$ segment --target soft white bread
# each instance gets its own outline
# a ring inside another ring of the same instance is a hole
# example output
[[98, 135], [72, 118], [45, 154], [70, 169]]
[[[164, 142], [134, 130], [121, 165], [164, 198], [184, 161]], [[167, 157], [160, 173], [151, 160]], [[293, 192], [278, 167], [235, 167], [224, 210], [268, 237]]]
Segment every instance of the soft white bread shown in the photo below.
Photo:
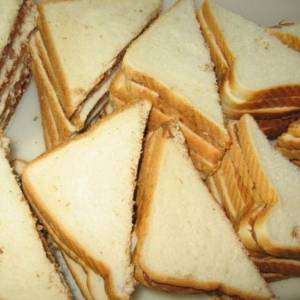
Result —
[[300, 253], [300, 240], [299, 235], [300, 222], [299, 220], [300, 208], [299, 204], [300, 198], [300, 171], [291, 163], [277, 150], [272, 146], [264, 135], [259, 129], [256, 123], [252, 117], [248, 115], [244, 115], [238, 124], [239, 132], [239, 141], [252, 178], [258, 192], [267, 205], [265, 209], [261, 211], [255, 221], [254, 228], [256, 239], [259, 245], [268, 253], [272, 255], [291, 256], [299, 257]]
[[25, 200], [13, 174], [9, 163], [6, 158], [8, 143], [7, 139], [1, 136], [0, 143], [0, 175], [2, 183], [0, 189], [2, 199], [0, 205], [1, 217], [0, 244], [0, 257], [1, 261], [0, 276], [0, 299], [29, 299], [36, 299], [70, 299], [71, 297], [68, 290], [62, 280], [61, 276], [53, 263], [49, 260], [36, 227], [36, 223], [28, 205]]
[[275, 26], [269, 30], [270, 33], [281, 40], [282, 42], [286, 44], [290, 47], [298, 51], [300, 51], [300, 24], [294, 24], [286, 22], [280, 22], [278, 26]]
[[223, 8], [211, 0], [206, 0], [201, 9], [206, 21], [215, 36], [217, 43], [225, 57], [230, 69], [229, 76], [230, 85], [237, 94], [245, 99], [257, 99], [257, 97], [292, 96], [300, 94], [300, 75], [298, 71], [300, 63], [300, 57], [298, 53], [284, 45], [277, 39], [269, 34], [267, 30], [250, 21]]
[[[35, 160], [29, 164], [23, 175], [23, 186], [32, 204], [42, 217], [45, 223], [49, 225], [60, 240], [94, 271], [102, 275], [105, 280], [106, 290], [112, 299], [129, 299], [134, 285], [132, 274], [133, 270], [130, 261], [133, 197], [135, 185], [135, 178], [142, 144], [143, 134], [150, 109], [150, 104], [146, 102], [139, 102], [130, 105], [97, 122], [90, 130]], [[80, 174], [84, 174], [83, 178]]]
[[213, 199], [194, 166], [188, 154], [183, 136], [178, 128], [172, 125], [157, 130], [149, 136], [144, 149], [144, 157], [141, 167], [137, 194], [138, 216], [136, 228], [137, 242], [134, 254], [134, 261], [136, 268], [136, 278], [144, 284], [158, 289], [169, 290], [174, 289], [183, 292], [219, 291], [245, 299], [272, 299], [272, 296], [260, 274], [249, 258], [235, 234], [231, 225], [220, 207]]
[[[159, 104], [161, 100], [158, 94], [140, 84], [134, 82], [126, 78], [125, 74], [123, 72], [119, 72], [114, 79], [110, 88], [110, 97], [116, 107], [125, 103], [129, 103], [138, 99], [146, 99], [152, 102], [153, 106], [149, 119], [148, 126], [148, 130], [154, 130], [160, 127], [164, 123], [170, 121], [173, 117], [167, 115], [160, 110], [160, 106]], [[191, 129], [181, 122], [179, 123], [188, 145], [189, 151], [194, 163], [201, 173], [205, 176], [208, 174], [212, 174], [218, 166], [222, 157], [223, 153], [203, 138], [195, 133]]]
[[50, 1], [42, 2], [39, 7], [40, 17], [40, 28], [51, 62], [54, 66], [55, 74], [59, 80], [60, 84], [60, 99], [67, 115], [67, 118], [71, 116], [92, 90], [104, 77], [106, 72], [110, 70], [118, 61], [118, 56], [128, 45], [158, 13], [161, 5], [161, 0], [140, 1], [130, 0], [120, 1], [100, 0], [81, 0], [79, 1]]
[[223, 124], [223, 120], [212, 62], [211, 62], [208, 49], [201, 34], [195, 14], [194, 4], [193, 0], [180, 0], [171, 9], [157, 19], [148, 30], [135, 41], [129, 48], [122, 62], [122, 69], [128, 79], [141, 84], [158, 93], [160, 101], [159, 106], [160, 110], [168, 115], [177, 118], [197, 134], [207, 139], [211, 136], [210, 142], [221, 149], [227, 148], [228, 136]]

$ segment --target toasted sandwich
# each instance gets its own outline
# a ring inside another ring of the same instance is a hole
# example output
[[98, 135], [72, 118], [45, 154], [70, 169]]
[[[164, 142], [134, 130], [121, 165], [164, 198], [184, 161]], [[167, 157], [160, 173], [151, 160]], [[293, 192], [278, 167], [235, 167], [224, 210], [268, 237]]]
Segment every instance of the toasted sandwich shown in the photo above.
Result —
[[18, 103], [22, 96], [30, 80], [31, 75], [30, 66], [31, 59], [28, 49], [28, 45], [30, 34], [36, 28], [37, 10], [33, 0], [1, 0], [0, 3], [0, 128], [5, 128], [16, 108]]

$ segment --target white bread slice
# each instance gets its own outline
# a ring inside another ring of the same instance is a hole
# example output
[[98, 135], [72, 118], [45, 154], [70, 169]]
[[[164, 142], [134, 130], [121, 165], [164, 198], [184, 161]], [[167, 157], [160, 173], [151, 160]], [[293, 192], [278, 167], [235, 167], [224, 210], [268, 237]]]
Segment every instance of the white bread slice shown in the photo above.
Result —
[[[202, 7], [202, 11], [207, 23], [214, 34], [217, 42], [228, 62], [230, 69], [229, 78], [232, 89], [240, 96], [246, 99], [253, 99], [266, 96], [270, 98], [273, 96], [291, 96], [300, 94], [300, 75], [297, 71], [300, 64], [300, 58], [299, 54], [282, 43], [268, 33], [267, 29], [263, 28], [252, 22], [223, 8], [212, 1], [207, 0]], [[276, 65], [276, 70], [273, 69]]]
[[[148, 126], [148, 130], [154, 130], [160, 127], [164, 123], [169, 121], [173, 118], [159, 110], [159, 101], [160, 103], [159, 95], [151, 90], [141, 85], [127, 79], [123, 72], [119, 72], [113, 81], [110, 90], [110, 98], [113, 98], [114, 105], [118, 106], [124, 103], [129, 103], [138, 99], [146, 99], [152, 102], [153, 106], [149, 119]], [[220, 150], [216, 148], [200, 136], [196, 134], [184, 124], [180, 121], [180, 125], [187, 141], [188, 147], [194, 163], [201, 173], [205, 176], [213, 173], [218, 166], [223, 154]]]
[[37, 230], [36, 223], [17, 183], [10, 166], [6, 158], [8, 143], [7, 139], [1, 136], [0, 145], [0, 163], [1, 191], [2, 200], [0, 204], [1, 216], [0, 245], [0, 256], [1, 260], [0, 277], [0, 298], [3, 299], [29, 300], [34, 299], [71, 299], [69, 292], [62, 280], [61, 276], [54, 265], [48, 258]]
[[280, 22], [278, 26], [275, 26], [269, 30], [270, 33], [281, 40], [282, 42], [286, 44], [290, 47], [300, 52], [300, 24], [294, 24], [290, 23]]
[[122, 69], [128, 78], [147, 87], [158, 93], [160, 98], [159, 107], [166, 114], [179, 119], [192, 130], [204, 138], [213, 137], [209, 141], [221, 149], [227, 148], [228, 136], [223, 124], [223, 120], [212, 62], [211, 62], [208, 49], [201, 34], [196, 18], [193, 0], [180, 0], [171, 9], [156, 20], [149, 29], [130, 46], [122, 62]]
[[[300, 191], [300, 174], [299, 170], [275, 149], [260, 130], [252, 117], [248, 115], [244, 115], [238, 124], [240, 144], [251, 175], [257, 190], [268, 206], [262, 210], [256, 219], [254, 226], [255, 235], [258, 243], [266, 252], [272, 255], [289, 256], [300, 257], [300, 242], [299, 233], [300, 223], [299, 219], [300, 209], [299, 203]], [[277, 224], [281, 224], [279, 228]]]
[[67, 115], [67, 118], [71, 116], [92, 90], [104, 77], [105, 73], [111, 69], [117, 62], [120, 54], [128, 45], [158, 13], [161, 5], [161, 0], [140, 1], [130, 0], [119, 1], [101, 0], [81, 0], [77, 1], [48, 1], [41, 3], [39, 7], [40, 17], [40, 28], [50, 59], [60, 83], [60, 99]]
[[[112, 299], [128, 299], [133, 289], [132, 270], [130, 262], [130, 246], [132, 223], [133, 195], [135, 184], [135, 178], [142, 144], [143, 134], [150, 109], [150, 104], [146, 102], [139, 102], [130, 105], [118, 112], [112, 114], [98, 122], [88, 131], [57, 148], [52, 152], [47, 153], [29, 164], [23, 175], [23, 186], [32, 204], [43, 218], [45, 223], [51, 226], [58, 238], [81, 259], [90, 268], [104, 277], [107, 292]], [[85, 181], [79, 174], [85, 173]], [[40, 173], [48, 175], [41, 177]]]
[[137, 194], [138, 216], [136, 228], [137, 242], [134, 254], [134, 261], [136, 268], [136, 277], [144, 284], [166, 290], [174, 288], [182, 292], [219, 291], [245, 299], [272, 299], [272, 296], [262, 278], [238, 240], [231, 225], [219, 206], [212, 197], [189, 158], [184, 139], [178, 127], [171, 126], [160, 128], [149, 136], [144, 149], [144, 159], [142, 163]]
[[93, 119], [99, 116], [101, 111], [102, 113], [107, 102], [104, 98], [107, 93], [108, 87], [116, 71], [114, 71], [98, 89], [95, 89], [93, 96], [90, 96], [75, 112], [71, 119], [67, 118], [59, 100], [57, 95], [58, 83], [57, 78], [56, 78], [51, 64], [45, 47], [39, 32], [36, 32], [33, 36], [30, 44], [31, 48], [31, 51], [34, 63], [38, 65], [38, 72], [35, 72], [35, 78], [38, 84], [43, 84], [45, 92], [42, 90], [43, 93], [39, 93], [40, 97], [44, 93], [49, 93], [47, 105], [52, 111], [55, 118], [55, 122], [60, 133], [60, 138], [59, 143], [69, 138], [75, 131], [79, 131], [88, 127], [91, 123]]

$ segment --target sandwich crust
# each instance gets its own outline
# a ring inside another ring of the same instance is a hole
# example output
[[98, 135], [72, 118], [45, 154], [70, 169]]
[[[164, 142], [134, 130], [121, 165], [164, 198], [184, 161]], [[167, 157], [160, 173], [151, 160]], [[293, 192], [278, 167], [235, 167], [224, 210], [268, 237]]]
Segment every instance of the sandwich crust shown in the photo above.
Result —
[[223, 54], [229, 66], [229, 69], [227, 74], [230, 85], [233, 90], [238, 91], [239, 95], [243, 97], [247, 101], [255, 101], [264, 98], [272, 98], [283, 97], [296, 96], [300, 95], [300, 85], [296, 84], [277, 86], [273, 86], [269, 88], [258, 90], [252, 90], [244, 86], [239, 83], [238, 78], [235, 72], [235, 61], [234, 54], [230, 52], [230, 47], [229, 47], [215, 18], [208, 1], [205, 1], [201, 9], [206, 22], [211, 31], [214, 35], [215, 39]]

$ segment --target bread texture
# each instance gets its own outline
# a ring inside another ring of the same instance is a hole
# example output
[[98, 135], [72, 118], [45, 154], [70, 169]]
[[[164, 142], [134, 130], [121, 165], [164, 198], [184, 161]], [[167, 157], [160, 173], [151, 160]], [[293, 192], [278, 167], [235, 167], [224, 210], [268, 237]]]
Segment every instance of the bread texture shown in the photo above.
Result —
[[[23, 175], [23, 186], [32, 204], [44, 221], [54, 232], [60, 241], [64, 243], [67, 249], [71, 249], [85, 264], [95, 272], [103, 276], [107, 292], [112, 299], [129, 299], [133, 290], [132, 267], [130, 263], [130, 252], [132, 221], [133, 195], [135, 184], [135, 179], [143, 138], [143, 134], [151, 105], [146, 102], [139, 102], [130, 105], [97, 122], [90, 130], [59, 146], [52, 152], [46, 153], [28, 165]], [[79, 176], [85, 169], [85, 181]], [[113, 147], [111, 142], [114, 136], [116, 142]], [[107, 228], [114, 229], [115, 234], [107, 230]], [[113, 176], [114, 180], [109, 179], [109, 173]], [[88, 215], [88, 222], [82, 217]], [[70, 179], [70, 172], [75, 176]], [[119, 173], [117, 179], [113, 174]], [[77, 164], [79, 156], [81, 163]], [[99, 167], [95, 169], [95, 162]], [[48, 174], [43, 177], [39, 174]], [[99, 180], [102, 176], [104, 180]]]
[[164, 113], [178, 119], [196, 133], [206, 139], [221, 150], [228, 146], [228, 136], [224, 126], [214, 72], [208, 49], [201, 34], [195, 14], [194, 4], [192, 0], [180, 0], [171, 9], [157, 19], [147, 31], [130, 46], [122, 62], [122, 68], [127, 78], [152, 90], [159, 95], [158, 107]]
[[55, 266], [48, 258], [36, 227], [36, 221], [32, 214], [28, 204], [24, 198], [7, 159], [8, 141], [1, 132], [0, 147], [0, 163], [1, 191], [2, 198], [1, 205], [1, 220], [2, 224], [0, 234], [0, 239], [1, 243], [0, 248], [1, 267], [0, 272], [0, 298], [3, 299], [64, 299], [72, 299], [68, 289], [62, 279]]
[[[136, 278], [144, 284], [163, 290], [175, 290], [183, 292], [218, 291], [237, 296], [243, 299], [270, 299], [272, 296], [265, 283], [238, 240], [229, 222], [219, 206], [213, 199], [200, 177], [188, 155], [183, 136], [175, 125], [158, 129], [149, 136], [145, 146], [143, 161], [141, 167], [137, 194], [138, 214], [137, 224], [135, 230], [137, 237], [137, 243], [134, 253], [134, 261], [136, 268]], [[238, 270], [234, 266], [236, 261], [240, 262]], [[215, 226], [207, 225], [213, 221]], [[207, 273], [207, 269], [215, 271]], [[208, 259], [211, 255], [212, 259]]]
[[[106, 0], [100, 1], [92, 0], [81, 0], [79, 1], [48, 1], [44, 2], [39, 5], [40, 18], [40, 29], [52, 64], [56, 75], [60, 83], [59, 90], [60, 99], [62, 104], [65, 109], [67, 117], [71, 116], [92, 90], [103, 78], [106, 71], [110, 70], [117, 61], [117, 57], [128, 45], [158, 13], [161, 5], [161, 0], [153, 0], [145, 2], [129, 0], [123, 1], [112, 1]], [[80, 53], [80, 56], [73, 57], [75, 53]], [[76, 64], [73, 63], [75, 58]]]
[[[243, 153], [249, 167], [249, 171], [259, 193], [266, 203], [267, 207], [258, 214], [254, 226], [255, 236], [258, 243], [266, 252], [276, 256], [299, 257], [299, 247], [298, 232], [299, 222], [298, 213], [299, 207], [296, 200], [299, 195], [298, 187], [299, 189], [300, 175], [299, 170], [276, 150], [270, 144], [253, 119], [248, 115], [244, 115], [239, 123], [239, 139]], [[284, 224], [278, 231], [278, 223]], [[285, 184], [288, 178], [289, 184]]]

